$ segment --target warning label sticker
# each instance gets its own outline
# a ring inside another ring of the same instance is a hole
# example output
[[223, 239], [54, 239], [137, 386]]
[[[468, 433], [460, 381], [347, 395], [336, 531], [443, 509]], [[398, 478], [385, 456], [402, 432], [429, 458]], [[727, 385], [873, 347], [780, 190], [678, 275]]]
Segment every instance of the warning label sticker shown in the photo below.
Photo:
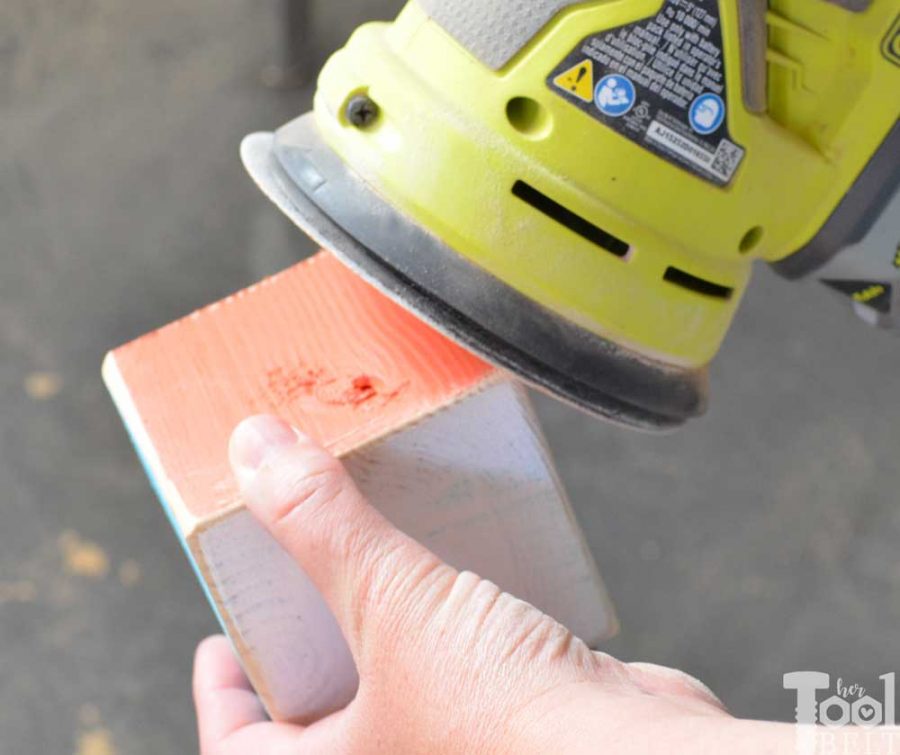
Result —
[[833, 289], [848, 296], [856, 303], [865, 305], [883, 314], [889, 314], [891, 307], [892, 288], [891, 284], [878, 282], [855, 280], [823, 280], [822, 282]]
[[[707, 180], [723, 186], [731, 182], [745, 155], [745, 150], [731, 139], [727, 123], [728, 106], [718, 0], [667, 0], [656, 16], [615, 29], [587, 36], [547, 78], [549, 87], [601, 122], [649, 150]], [[593, 93], [587, 96], [588, 80]]]
[[554, 78], [553, 83], [556, 87], [573, 94], [580, 99], [589, 103], [593, 102], [594, 85], [593, 80], [593, 62], [587, 58]]

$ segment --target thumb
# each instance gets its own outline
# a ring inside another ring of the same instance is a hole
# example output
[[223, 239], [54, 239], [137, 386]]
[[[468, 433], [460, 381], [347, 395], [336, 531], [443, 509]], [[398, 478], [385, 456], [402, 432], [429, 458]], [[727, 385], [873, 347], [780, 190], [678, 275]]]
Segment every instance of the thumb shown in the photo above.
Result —
[[359, 665], [363, 643], [379, 625], [394, 621], [425, 597], [423, 590], [451, 581], [455, 572], [422, 546], [399, 531], [363, 498], [341, 463], [311, 439], [275, 417], [261, 415], [243, 421], [232, 434], [229, 451], [232, 467], [243, 491], [248, 508], [304, 570], [322, 594], [334, 614]]
[[637, 663], [633, 662], [625, 665], [632, 680], [647, 693], [695, 700], [706, 706], [711, 706], [719, 712], [728, 712], [724, 704], [712, 690], [699, 680], [680, 670], [649, 663]]

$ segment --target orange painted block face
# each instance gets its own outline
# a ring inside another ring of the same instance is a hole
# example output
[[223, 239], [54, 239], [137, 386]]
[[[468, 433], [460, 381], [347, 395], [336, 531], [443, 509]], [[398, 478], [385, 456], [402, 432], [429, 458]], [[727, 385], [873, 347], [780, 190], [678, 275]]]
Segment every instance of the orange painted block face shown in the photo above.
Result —
[[455, 568], [471, 570], [548, 613], [588, 641], [598, 641], [615, 631], [615, 615], [561, 486], [523, 388], [408, 313], [323, 251], [314, 258], [112, 352], [103, 366], [106, 382], [150, 478], [202, 584], [253, 685], [273, 720], [310, 722], [349, 703], [358, 689], [358, 675], [351, 653], [326, 602], [302, 570], [244, 507], [227, 459], [232, 428], [249, 414], [276, 413], [339, 455], [364, 496], [394, 524]]
[[324, 252], [229, 298], [113, 351], [107, 367], [114, 365], [153, 444], [160, 464], [191, 517], [199, 521], [240, 504], [238, 493], [227, 463], [227, 443], [235, 425], [251, 413], [274, 413], [286, 419], [341, 456], [400, 429], [455, 402], [495, 377], [495, 370], [426, 325], [359, 278], [329, 254]]

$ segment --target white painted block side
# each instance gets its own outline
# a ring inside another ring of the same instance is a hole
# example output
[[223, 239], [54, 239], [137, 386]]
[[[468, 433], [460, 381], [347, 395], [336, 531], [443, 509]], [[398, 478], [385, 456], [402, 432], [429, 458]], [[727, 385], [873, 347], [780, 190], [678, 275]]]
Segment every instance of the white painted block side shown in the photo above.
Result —
[[[523, 391], [510, 381], [494, 385], [429, 418], [349, 456], [344, 461], [363, 493], [395, 524], [457, 568], [473, 571], [547, 612], [591, 644], [614, 634], [617, 623], [599, 576], [561, 487]], [[307, 720], [352, 700], [358, 682], [346, 645], [325, 603], [306, 576], [246, 511], [205, 527], [195, 538], [201, 552], [202, 570], [209, 575], [213, 594], [244, 665], [275, 718]]]
[[616, 622], [599, 575], [558, 478], [524, 390], [508, 380], [488, 388], [421, 423], [351, 455], [344, 461], [362, 491], [396, 526], [419, 541], [457, 569], [472, 571], [556, 618], [589, 644], [595, 644], [616, 632]]
[[200, 532], [197, 538], [202, 554], [202, 570], [211, 581], [211, 590], [238, 655], [272, 717], [281, 720], [313, 721], [344, 707], [354, 698], [359, 679], [352, 657], [339, 627], [324, 599], [304, 572], [247, 510], [242, 510]]

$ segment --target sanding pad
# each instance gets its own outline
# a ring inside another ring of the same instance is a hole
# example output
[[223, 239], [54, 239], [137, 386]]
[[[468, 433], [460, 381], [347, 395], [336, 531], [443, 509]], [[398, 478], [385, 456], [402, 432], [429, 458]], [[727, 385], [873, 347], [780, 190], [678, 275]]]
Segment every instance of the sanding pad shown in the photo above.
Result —
[[707, 371], [682, 369], [657, 362], [577, 326], [531, 300], [450, 249], [441, 240], [394, 209], [323, 142], [309, 113], [274, 133], [250, 134], [241, 145], [243, 163], [260, 188], [296, 225], [384, 293], [462, 345], [501, 368], [508, 369], [529, 384], [609, 421], [646, 430], [660, 431], [674, 428], [706, 410]]

